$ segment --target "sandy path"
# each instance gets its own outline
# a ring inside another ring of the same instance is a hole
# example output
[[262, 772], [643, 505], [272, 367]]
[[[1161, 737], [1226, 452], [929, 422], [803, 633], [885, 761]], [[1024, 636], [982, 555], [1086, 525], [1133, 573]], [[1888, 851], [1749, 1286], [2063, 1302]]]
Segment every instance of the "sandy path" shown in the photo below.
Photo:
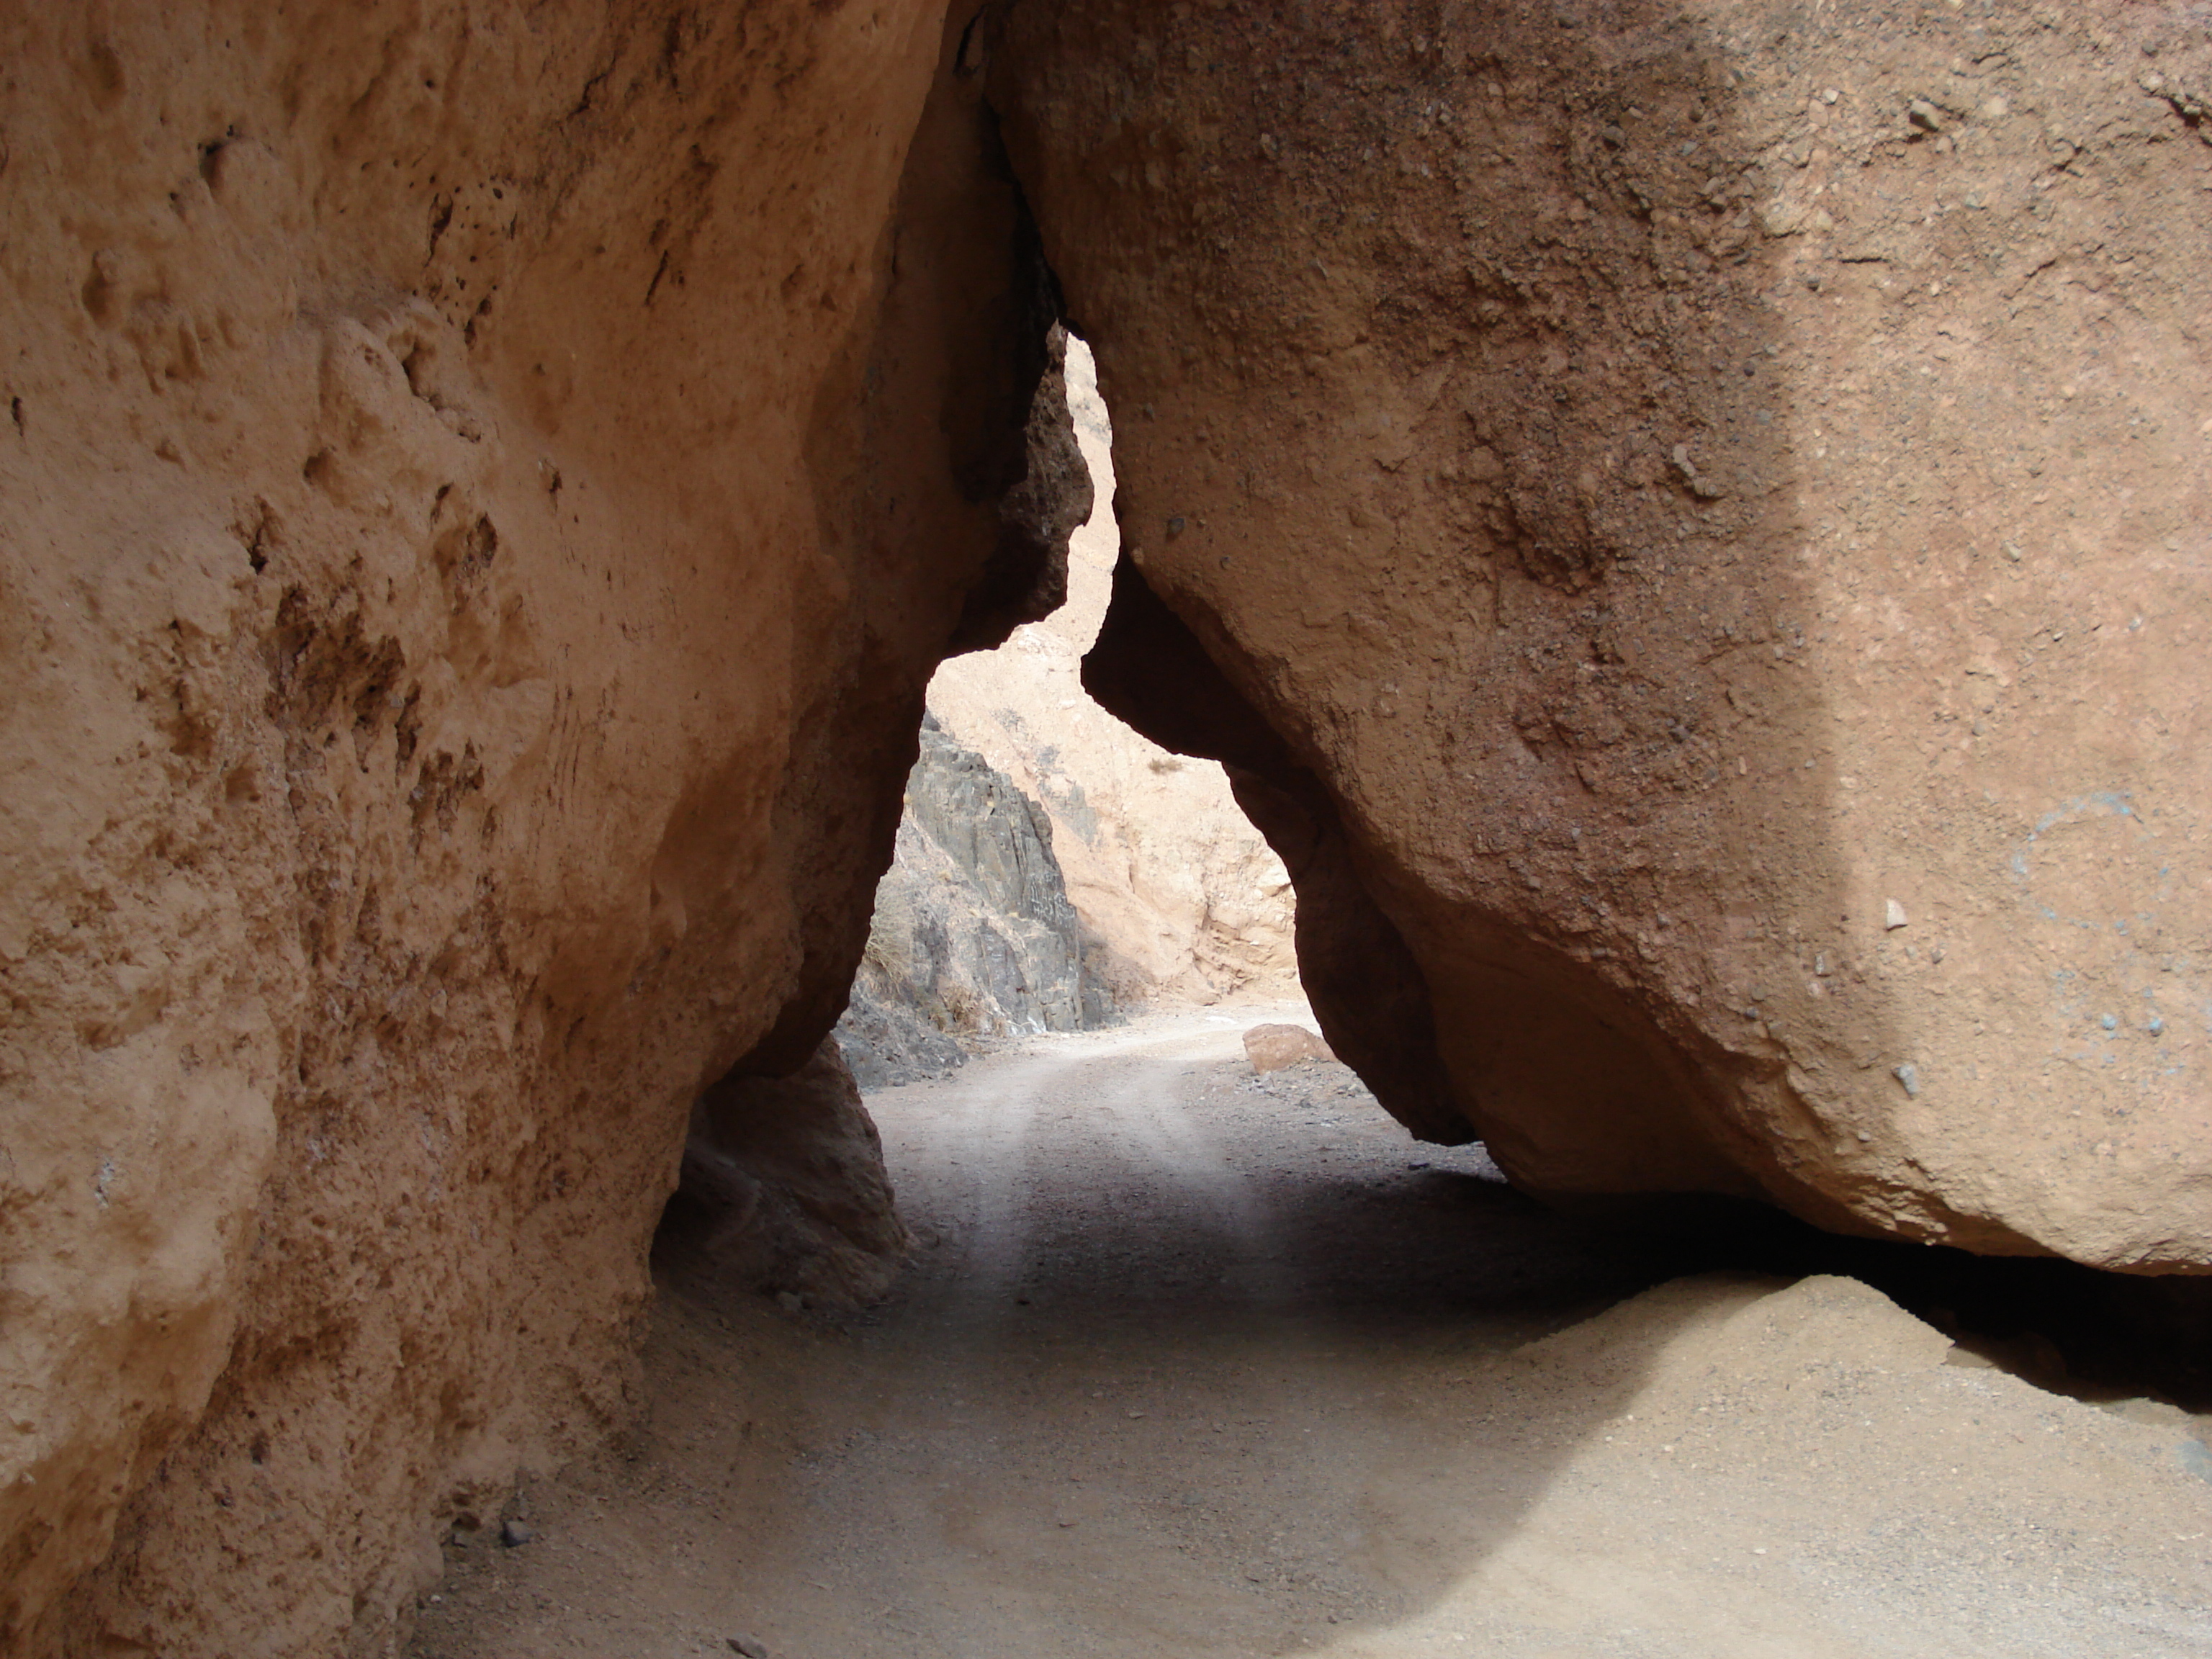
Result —
[[2171, 1407], [2096, 1410], [1969, 1364], [1938, 1334], [1850, 1280], [1686, 1279], [1601, 1312], [1655, 1271], [1486, 1180], [1481, 1154], [1413, 1147], [1333, 1067], [1258, 1091], [1238, 1060], [1236, 1027], [1197, 1017], [1042, 1044], [873, 1101], [904, 1208], [929, 1243], [890, 1304], [842, 1328], [666, 1297], [647, 1358], [648, 1420], [623, 1455], [532, 1484], [524, 1498], [538, 1538], [521, 1549], [448, 1548], [449, 1581], [416, 1640], [421, 1659], [724, 1653], [742, 1632], [786, 1659], [1054, 1659], [1326, 1653], [1362, 1659], [1454, 1654], [1809, 1659], [1829, 1656], [2212, 1656], [2212, 1459]]

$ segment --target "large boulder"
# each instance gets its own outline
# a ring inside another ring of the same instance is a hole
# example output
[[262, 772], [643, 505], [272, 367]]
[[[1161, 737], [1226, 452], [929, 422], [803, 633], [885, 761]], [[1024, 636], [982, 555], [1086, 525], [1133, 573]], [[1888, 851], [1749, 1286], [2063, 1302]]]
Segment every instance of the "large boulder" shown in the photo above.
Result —
[[1161, 743], [1223, 759], [1297, 879], [1307, 986], [1329, 1040], [1421, 1133], [1480, 1136], [1522, 1186], [1569, 1202], [1693, 1194], [1769, 1200], [1828, 1226], [2148, 1271], [2212, 1269], [2212, 1181], [2203, 1126], [2212, 985], [2212, 719], [2204, 637], [2212, 607], [2212, 222], [2211, 52], [2199, 8], [1644, 0], [1446, 8], [1335, 1], [1273, 10], [1103, 0], [1008, 6], [991, 44], [993, 92], [1051, 259], [1114, 410], [1125, 568], [1086, 680]]

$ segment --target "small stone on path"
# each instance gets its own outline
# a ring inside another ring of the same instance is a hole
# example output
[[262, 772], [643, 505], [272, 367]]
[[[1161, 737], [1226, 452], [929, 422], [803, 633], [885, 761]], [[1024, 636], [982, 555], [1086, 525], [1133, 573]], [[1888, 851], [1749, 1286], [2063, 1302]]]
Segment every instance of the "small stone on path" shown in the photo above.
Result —
[[1255, 1073], [1261, 1074], [1307, 1060], [1334, 1060], [1335, 1056], [1322, 1038], [1301, 1026], [1287, 1024], [1267, 1024], [1255, 1026], [1244, 1032], [1243, 1045]]

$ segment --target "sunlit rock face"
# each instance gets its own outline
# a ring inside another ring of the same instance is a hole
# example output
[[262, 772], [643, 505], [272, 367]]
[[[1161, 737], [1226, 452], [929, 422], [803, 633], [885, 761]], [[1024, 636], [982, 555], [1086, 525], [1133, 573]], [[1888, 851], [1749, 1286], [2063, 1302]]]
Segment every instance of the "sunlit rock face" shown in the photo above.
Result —
[[1084, 693], [1080, 661], [1096, 639], [1108, 607], [1121, 543], [1112, 506], [1111, 428], [1088, 349], [1074, 341], [1066, 352], [1070, 410], [1097, 497], [1093, 514], [1069, 540], [1067, 601], [1043, 622], [1017, 629], [1002, 648], [948, 660], [930, 682], [929, 709], [953, 737], [975, 749], [1045, 809], [1054, 825], [1054, 852], [1089, 938], [1088, 964], [1120, 1006], [1129, 1008], [1291, 998], [1299, 994], [1288, 872], [1240, 809], [1220, 766], [1174, 754], [1149, 741]]
[[1123, 580], [1085, 677], [1103, 701], [1171, 746], [1222, 757], [1298, 880], [1304, 978], [1332, 1044], [1423, 1134], [1480, 1133], [1518, 1182], [1566, 1200], [1695, 1193], [1771, 1200], [1824, 1224], [2148, 1271], [2212, 1267], [2203, 1112], [2212, 988], [2206, 658], [2212, 567], [2206, 103], [2212, 56], [2201, 7], [1803, 6], [1746, 0], [1478, 6], [1320, 3], [1263, 10], [1105, 1], [1008, 7], [991, 37], [989, 76], [1048, 252], [1115, 415]]
[[1048, 606], [1060, 583], [1029, 453], [1043, 431], [1066, 471], [1066, 414], [1040, 403], [1054, 301], [988, 115], [939, 5], [268, 6], [17, 7], [0, 26], [0, 258], [6, 268], [0, 436], [0, 973], [5, 973], [0, 1491], [0, 1647], [253, 1655], [377, 1650], [436, 1562], [438, 1518], [622, 1419], [649, 1240], [699, 1091], [728, 1073], [787, 1073], [812, 1055], [842, 1003], [890, 842], [927, 679], [950, 643], [987, 644]]

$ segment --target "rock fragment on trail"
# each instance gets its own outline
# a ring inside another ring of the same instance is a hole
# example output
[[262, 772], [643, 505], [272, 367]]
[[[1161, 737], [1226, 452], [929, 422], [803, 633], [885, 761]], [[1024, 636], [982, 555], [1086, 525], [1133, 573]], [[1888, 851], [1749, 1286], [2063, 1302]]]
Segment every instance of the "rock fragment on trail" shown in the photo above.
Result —
[[1337, 1058], [1322, 1036], [1301, 1026], [1283, 1023], [1270, 1023], [1252, 1027], [1243, 1034], [1243, 1045], [1254, 1073], [1263, 1074], [1309, 1060], [1333, 1061]]
[[677, 1189], [663, 1217], [655, 1247], [664, 1265], [692, 1282], [768, 1292], [786, 1313], [797, 1316], [816, 1306], [848, 1310], [883, 1295], [914, 1243], [896, 1212], [878, 1133], [833, 1036], [799, 1072], [784, 1078], [729, 1076], [708, 1091], [696, 1105]]

